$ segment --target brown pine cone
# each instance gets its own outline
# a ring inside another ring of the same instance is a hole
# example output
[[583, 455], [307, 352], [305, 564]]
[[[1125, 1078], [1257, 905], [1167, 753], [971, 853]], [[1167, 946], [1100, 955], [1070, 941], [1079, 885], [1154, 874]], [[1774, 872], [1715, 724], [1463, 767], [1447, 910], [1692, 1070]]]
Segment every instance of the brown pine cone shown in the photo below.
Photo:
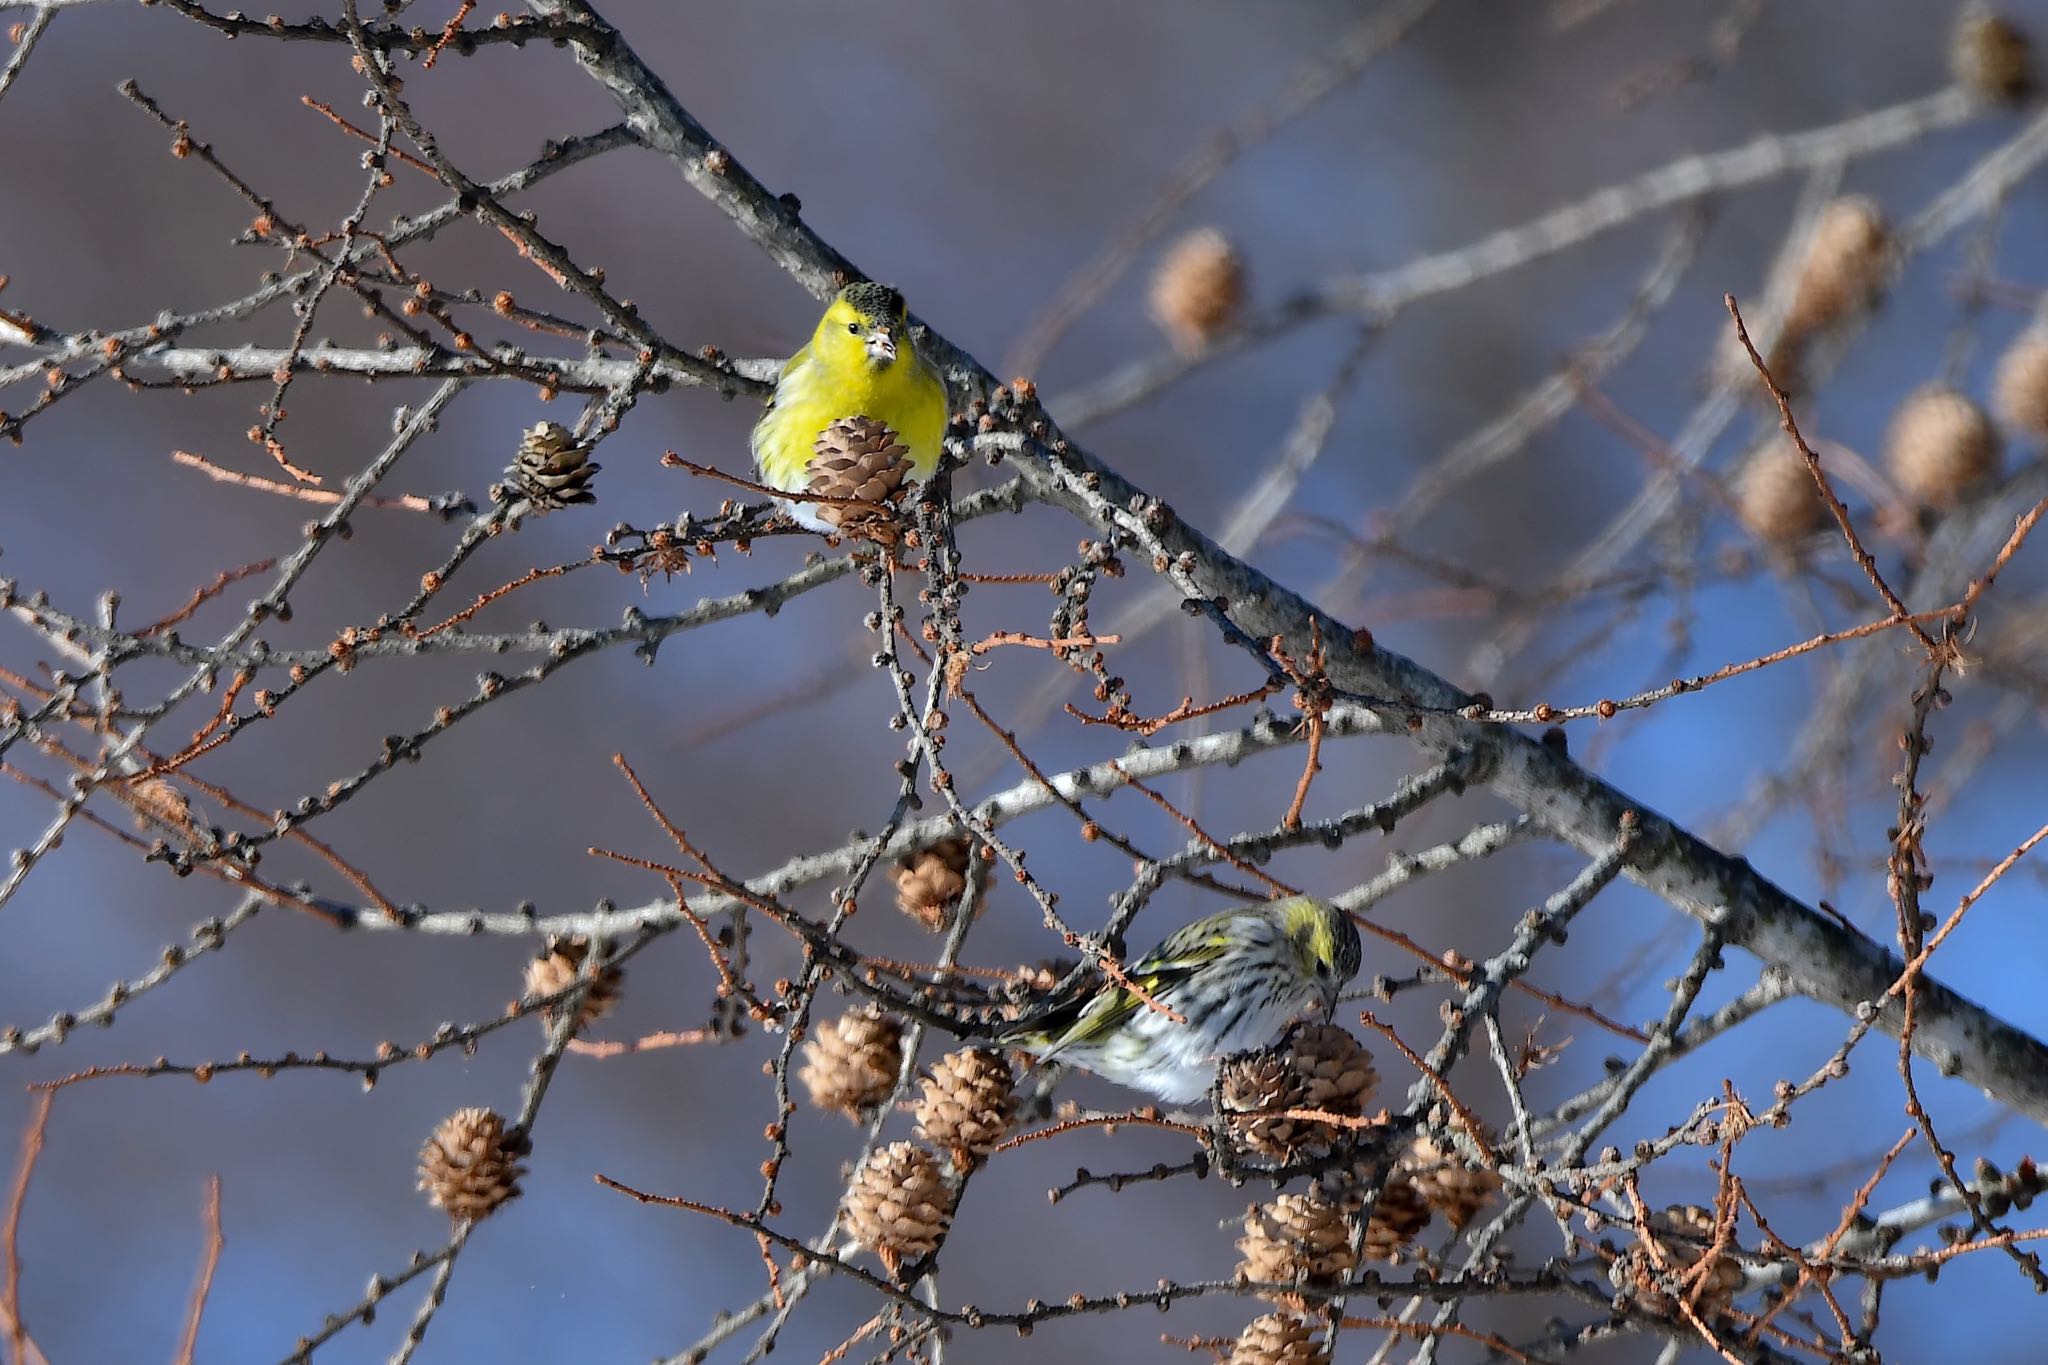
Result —
[[[1378, 1078], [1370, 1056], [1352, 1033], [1332, 1023], [1302, 1027], [1290, 1038], [1290, 1061], [1300, 1078], [1305, 1106], [1349, 1117], [1361, 1116], [1375, 1090]], [[1326, 1146], [1335, 1142], [1341, 1130], [1326, 1124], [1312, 1123], [1310, 1141]]]
[[156, 827], [168, 827], [187, 837], [197, 838], [198, 830], [192, 818], [190, 799], [166, 778], [158, 776], [123, 782], [109, 789], [131, 808], [137, 828], [145, 833]]
[[1388, 1178], [1369, 1220], [1363, 1247], [1365, 1259], [1399, 1263], [1405, 1250], [1427, 1226], [1431, 1216], [1431, 1206], [1417, 1186], [1397, 1173]]
[[[569, 987], [577, 977], [590, 952], [589, 940], [579, 937], [551, 938], [540, 955], [525, 965], [524, 992], [528, 999], [550, 996]], [[574, 1031], [580, 1033], [610, 1012], [619, 1001], [623, 979], [623, 968], [608, 963], [601, 967], [585, 993]], [[551, 1004], [542, 1011], [544, 1026], [551, 1030], [559, 1013], [559, 1007]]]
[[1432, 1210], [1443, 1215], [1454, 1231], [1461, 1231], [1474, 1215], [1501, 1187], [1501, 1178], [1493, 1172], [1467, 1163], [1454, 1152], [1446, 1151], [1425, 1134], [1415, 1137], [1397, 1167]]
[[1256, 1154], [1278, 1162], [1288, 1162], [1306, 1143], [1301, 1140], [1302, 1124], [1273, 1112], [1305, 1107], [1302, 1100], [1300, 1079], [1284, 1047], [1228, 1058], [1220, 1072], [1221, 1099], [1234, 1140]]
[[1236, 325], [1246, 298], [1246, 270], [1242, 254], [1220, 231], [1209, 227], [1187, 232], [1169, 247], [1156, 269], [1150, 286], [1149, 303], [1152, 316], [1166, 331], [1175, 347], [1185, 353], [1196, 353]]
[[1994, 381], [1994, 404], [2001, 419], [2011, 427], [2037, 437], [2048, 435], [2048, 329], [2034, 327], [2023, 332], [2004, 353], [1999, 362]]
[[1239, 1334], [1224, 1365], [1329, 1365], [1331, 1357], [1318, 1335], [1315, 1325], [1289, 1314], [1269, 1314], [1253, 1320]]
[[815, 1106], [842, 1111], [857, 1123], [888, 1098], [894, 1087], [902, 1065], [901, 1024], [871, 1004], [819, 1025], [804, 1047], [804, 1062], [799, 1074]]
[[2009, 20], [1979, 3], [1964, 6], [1950, 34], [1950, 73], [1958, 84], [1987, 100], [2004, 103], [2020, 103], [2034, 92], [2036, 84], [2031, 43], [2025, 33]]
[[1714, 1239], [1716, 1220], [1713, 1211], [1699, 1206], [1674, 1206], [1652, 1216], [1651, 1237], [1662, 1256], [1662, 1271], [1645, 1238], [1619, 1256], [1609, 1270], [1611, 1281], [1648, 1311], [1658, 1314], [1674, 1313], [1677, 1301], [1665, 1286], [1680, 1288], [1703, 1320], [1711, 1320], [1728, 1306], [1745, 1279], [1739, 1262], [1724, 1253], [1716, 1255], [1712, 1267], [1704, 1274], [1704, 1287], [1695, 1295], [1692, 1288], [1700, 1283], [1693, 1270], [1705, 1258]]
[[908, 448], [900, 443], [896, 433], [883, 422], [859, 414], [835, 420], [818, 435], [806, 471], [808, 492], [816, 496], [857, 499], [871, 507], [823, 503], [806, 505], [821, 520], [834, 527], [878, 539], [893, 538], [893, 508], [902, 497], [911, 466]]
[[1828, 524], [1828, 510], [1802, 454], [1788, 438], [1776, 434], [1752, 450], [1737, 473], [1734, 492], [1737, 509], [1744, 526], [1767, 545], [1780, 550], [1792, 550]]
[[1334, 1284], [1358, 1263], [1350, 1245], [1352, 1224], [1342, 1208], [1313, 1195], [1280, 1195], [1268, 1204], [1249, 1206], [1244, 1218], [1244, 1232], [1236, 1244], [1241, 1258], [1237, 1274], [1248, 1281], [1288, 1284]]
[[1893, 263], [1893, 238], [1890, 225], [1874, 200], [1859, 195], [1836, 199], [1823, 208], [1812, 231], [1784, 323], [1785, 344], [1795, 345], [1809, 336], [1850, 319], [1873, 305], [1885, 290]]
[[[949, 933], [966, 887], [970, 847], [968, 839], [953, 835], [899, 858], [892, 873], [899, 909], [934, 932]], [[993, 860], [983, 859], [975, 899], [977, 919], [985, 906], [993, 870]]]
[[1249, 1150], [1283, 1163], [1309, 1151], [1327, 1150], [1345, 1136], [1345, 1130], [1324, 1122], [1284, 1118], [1271, 1111], [1313, 1109], [1353, 1117], [1361, 1115], [1376, 1086], [1377, 1076], [1369, 1055], [1352, 1034], [1340, 1027], [1326, 1024], [1301, 1027], [1277, 1048], [1228, 1060], [1222, 1071], [1223, 1102], [1232, 1131]]
[[[1363, 1252], [1368, 1260], [1399, 1261], [1401, 1251], [1428, 1225], [1433, 1211], [1422, 1193], [1398, 1167], [1386, 1176], [1367, 1229]], [[1323, 1198], [1332, 1201], [1354, 1217], [1363, 1206], [1363, 1194], [1374, 1182], [1380, 1158], [1368, 1154], [1349, 1164], [1327, 1172], [1318, 1178], [1317, 1187]]]
[[914, 1110], [917, 1135], [951, 1155], [955, 1169], [964, 1173], [980, 1163], [1006, 1137], [1015, 1115], [1014, 1079], [1009, 1064], [997, 1053], [967, 1047], [947, 1054], [934, 1063]]
[[1939, 511], [1951, 508], [1997, 476], [2001, 452], [2000, 438], [1988, 417], [1974, 401], [1958, 390], [1939, 384], [1928, 384], [1910, 393], [1894, 415], [1886, 436], [1887, 464], [1892, 480], [1906, 498], [1917, 506]]
[[905, 1263], [914, 1263], [935, 1251], [943, 1240], [952, 1216], [955, 1195], [946, 1182], [938, 1160], [930, 1151], [911, 1142], [896, 1142], [878, 1149], [853, 1177], [843, 1208], [846, 1232], [860, 1245], [876, 1253], [893, 1279]]
[[516, 1183], [525, 1172], [507, 1141], [503, 1118], [487, 1108], [473, 1107], [456, 1111], [440, 1123], [420, 1150], [417, 1187], [428, 1194], [430, 1203], [447, 1211], [455, 1221], [479, 1220], [521, 1193]]
[[590, 446], [578, 443], [569, 429], [552, 421], [542, 421], [524, 433], [515, 460], [507, 470], [506, 491], [531, 502], [537, 510], [550, 510], [567, 506], [595, 502], [595, 493], [588, 487], [601, 466], [589, 460]]

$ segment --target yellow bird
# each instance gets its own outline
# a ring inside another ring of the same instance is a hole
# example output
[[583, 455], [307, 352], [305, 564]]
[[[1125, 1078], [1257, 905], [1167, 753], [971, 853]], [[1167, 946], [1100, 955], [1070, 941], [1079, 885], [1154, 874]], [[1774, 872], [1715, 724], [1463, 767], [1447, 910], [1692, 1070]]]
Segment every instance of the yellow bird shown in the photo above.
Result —
[[[948, 411], [945, 385], [937, 370], [917, 354], [908, 337], [905, 304], [899, 291], [870, 281], [845, 286], [826, 308], [809, 342], [785, 363], [766, 410], [751, 434], [751, 451], [762, 482], [783, 492], [853, 494], [823, 478], [813, 465], [821, 435], [843, 419], [866, 418], [892, 429], [901, 448], [891, 473], [896, 482], [926, 480], [937, 468]], [[804, 527], [829, 533], [838, 529], [831, 504], [784, 502], [786, 514]]]

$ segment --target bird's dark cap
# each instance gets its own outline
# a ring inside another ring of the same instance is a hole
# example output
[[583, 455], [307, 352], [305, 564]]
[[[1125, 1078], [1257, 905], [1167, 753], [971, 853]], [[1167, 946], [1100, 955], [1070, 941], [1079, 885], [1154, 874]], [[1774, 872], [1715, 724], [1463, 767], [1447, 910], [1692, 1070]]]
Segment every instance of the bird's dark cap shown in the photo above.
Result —
[[905, 316], [905, 305], [902, 295], [892, 287], [869, 281], [860, 281], [846, 286], [839, 296], [865, 317], [899, 320]]

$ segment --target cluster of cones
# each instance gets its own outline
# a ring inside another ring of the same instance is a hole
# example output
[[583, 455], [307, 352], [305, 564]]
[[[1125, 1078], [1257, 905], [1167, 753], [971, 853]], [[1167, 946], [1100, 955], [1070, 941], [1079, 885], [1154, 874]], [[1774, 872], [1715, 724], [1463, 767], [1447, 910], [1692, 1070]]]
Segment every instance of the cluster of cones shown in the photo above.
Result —
[[[892, 1277], [902, 1278], [939, 1248], [949, 1227], [966, 1179], [1010, 1133], [1016, 1114], [1014, 1075], [1006, 1059], [991, 1051], [965, 1047], [941, 1056], [923, 1077], [912, 1110], [918, 1141], [896, 1141], [877, 1148], [854, 1174], [841, 1207], [843, 1230], [860, 1246], [876, 1254]], [[815, 1106], [838, 1110], [858, 1122], [870, 1120], [896, 1092], [903, 1065], [901, 1029], [896, 1019], [870, 1007], [847, 1013], [822, 1025], [806, 1044], [801, 1078]]]
[[[2006, 432], [2033, 439], [2048, 437], [2048, 327], [2023, 330], [2002, 355], [1992, 380], [1990, 409], [1961, 388], [1937, 381], [1911, 390], [1895, 409], [1883, 441], [1884, 475], [1900, 503], [1923, 515], [1939, 515], [1984, 491], [1998, 480]], [[1812, 345], [1867, 314], [1881, 298], [1894, 267], [1895, 235], [1874, 202], [1859, 196], [1836, 200], [1822, 212], [1810, 239], [1782, 332], [1771, 350], [1773, 378], [1790, 392], [1797, 392], [1801, 357]], [[1832, 523], [1805, 460], [1789, 436], [1774, 431], [1747, 454], [1734, 480], [1735, 505], [1745, 526], [1763, 543], [1789, 552]]]
[[[1375, 1137], [1388, 1118], [1367, 1112], [1379, 1080], [1370, 1055], [1349, 1031], [1326, 1024], [1301, 1026], [1274, 1048], [1229, 1059], [1219, 1074], [1220, 1121], [1235, 1151], [1283, 1167], [1301, 1162], [1315, 1170], [1311, 1188], [1248, 1206], [1243, 1218], [1235, 1277], [1275, 1308], [1247, 1324], [1230, 1345], [1226, 1365], [1328, 1365], [1318, 1308], [1365, 1263], [1427, 1258], [1414, 1243], [1436, 1217], [1461, 1231], [1500, 1188], [1499, 1175], [1424, 1131], [1390, 1158]], [[853, 1173], [840, 1209], [844, 1235], [879, 1259], [892, 1278], [911, 1283], [945, 1240], [967, 1180], [1012, 1133], [1019, 1109], [1010, 1062], [994, 1051], [970, 1047], [943, 1054], [917, 1081], [912, 1113], [916, 1138], [881, 1145]], [[1717, 1315], [1743, 1286], [1744, 1273], [1709, 1209], [1677, 1207], [1655, 1214], [1635, 1245], [1618, 1252], [1609, 1271], [1623, 1299], [1654, 1313], [1676, 1312], [1678, 1294], [1702, 1318]], [[804, 1044], [798, 1076], [813, 1105], [865, 1123], [875, 1120], [906, 1079], [903, 1023], [871, 1004], [823, 1021]], [[458, 1221], [480, 1220], [519, 1195], [527, 1148], [523, 1135], [490, 1108], [458, 1109], [437, 1126], [419, 1153], [419, 1184], [431, 1203]], [[588, 980], [574, 1027], [581, 1031], [616, 1005], [623, 977], [616, 965], [590, 963], [592, 944], [559, 938], [526, 966], [527, 1006]], [[967, 845], [951, 841], [905, 859], [896, 872], [905, 911], [937, 930], [950, 923], [966, 888]], [[551, 1028], [559, 1005], [540, 1009]], [[1438, 1113], [1429, 1128], [1449, 1133]]]
[[1283, 1194], [1245, 1210], [1236, 1275], [1278, 1308], [1243, 1328], [1227, 1356], [1229, 1365], [1323, 1365], [1329, 1358], [1315, 1314], [1321, 1298], [1347, 1280], [1364, 1260], [1396, 1263], [1416, 1253], [1414, 1242], [1437, 1216], [1461, 1230], [1499, 1188], [1499, 1177], [1419, 1133], [1390, 1162], [1375, 1135], [1387, 1116], [1366, 1114], [1379, 1080], [1369, 1055], [1353, 1034], [1332, 1024], [1300, 1027], [1276, 1048], [1229, 1060], [1218, 1077], [1225, 1126], [1238, 1148], [1282, 1166], [1303, 1162], [1324, 1167], [1307, 1193]]
[[[1942, 514], [1997, 482], [2006, 438], [2048, 439], [2048, 327], [2037, 324], [2021, 332], [2001, 356], [1991, 383], [1988, 406], [1962, 388], [1941, 381], [1916, 387], [1899, 402], [1883, 438], [1883, 473], [1896, 506], [1924, 517]], [[1862, 195], [1833, 200], [1818, 216], [1798, 261], [1786, 314], [1769, 349], [1768, 365], [1777, 384], [1795, 398], [1802, 393], [1815, 354], [1873, 313], [1898, 271], [1900, 238], [1876, 202]], [[1788, 436], [1774, 432], [1749, 450], [1736, 474], [1732, 490], [1741, 522], [1759, 541], [1779, 551], [1794, 551], [1833, 522], [1802, 454]], [[2032, 44], [2011, 22], [1981, 6], [1966, 6], [1951, 36], [1951, 72], [1958, 85], [1986, 101], [2011, 104], [2029, 98], [2036, 90]], [[1730, 354], [1729, 363], [1747, 370], [1747, 357]]]
[[[1498, 1177], [1421, 1135], [1390, 1164], [1366, 1141], [1385, 1116], [1365, 1116], [1378, 1079], [1371, 1059], [1357, 1039], [1339, 1027], [1322, 1025], [1299, 1028], [1281, 1046], [1231, 1060], [1219, 1078], [1225, 1128], [1239, 1151], [1282, 1165], [1306, 1161], [1325, 1167], [1308, 1193], [1283, 1194], [1247, 1210], [1238, 1244], [1238, 1275], [1279, 1308], [1244, 1328], [1229, 1359], [1242, 1365], [1309, 1365], [1323, 1359], [1313, 1312], [1320, 1291], [1336, 1287], [1364, 1260], [1396, 1262], [1413, 1253], [1415, 1239], [1437, 1215], [1461, 1229], [1498, 1188]], [[1017, 1115], [1013, 1075], [1006, 1061], [989, 1051], [966, 1049], [942, 1056], [923, 1079], [912, 1109], [919, 1139], [881, 1146], [855, 1174], [842, 1207], [843, 1227], [857, 1244], [875, 1253], [894, 1276], [910, 1273], [944, 1241], [963, 1181], [1009, 1133]], [[814, 1105], [871, 1122], [894, 1095], [904, 1066], [902, 1024], [869, 1005], [822, 1023], [806, 1044], [800, 1077]]]

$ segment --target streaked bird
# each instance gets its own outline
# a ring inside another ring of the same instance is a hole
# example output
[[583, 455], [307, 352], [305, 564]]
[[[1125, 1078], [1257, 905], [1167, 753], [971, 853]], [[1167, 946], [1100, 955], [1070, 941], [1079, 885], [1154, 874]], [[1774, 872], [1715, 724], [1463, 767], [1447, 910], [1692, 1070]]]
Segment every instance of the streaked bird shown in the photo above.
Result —
[[1355, 926], [1343, 911], [1309, 896], [1293, 896], [1213, 914], [1183, 927], [1130, 966], [1127, 974], [1153, 1001], [1180, 1016], [1183, 1023], [1146, 1004], [1135, 991], [1113, 982], [1051, 1011], [1027, 1017], [1001, 1040], [1046, 1060], [1061, 1060], [1176, 1104], [1192, 1100], [1207, 1092], [1223, 1057], [1274, 1045], [1298, 1020], [1328, 1020], [1343, 986], [1361, 967], [1361, 943]]

